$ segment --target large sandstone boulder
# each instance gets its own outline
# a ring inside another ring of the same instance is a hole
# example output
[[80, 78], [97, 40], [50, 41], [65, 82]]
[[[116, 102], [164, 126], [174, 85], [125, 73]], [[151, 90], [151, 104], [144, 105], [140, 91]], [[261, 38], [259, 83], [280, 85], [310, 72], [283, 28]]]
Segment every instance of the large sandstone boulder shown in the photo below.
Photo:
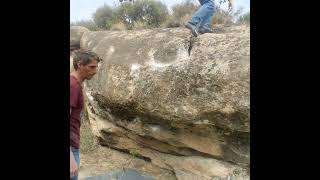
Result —
[[[80, 48], [80, 41], [83, 34], [84, 33], [90, 31], [86, 28], [81, 26], [71, 26], [70, 29], [70, 50], [72, 50]], [[73, 63], [72, 52], [70, 55], [70, 74], [73, 70], [74, 71]]]
[[76, 48], [80, 46], [80, 40], [84, 32], [88, 32], [89, 30], [87, 28], [80, 26], [71, 26], [70, 29], [70, 48]]
[[98, 74], [90, 81], [86, 82], [84, 88], [89, 119], [94, 133], [99, 139], [101, 144], [129, 153], [153, 163], [162, 168], [174, 171], [178, 179], [249, 179], [250, 143], [250, 60], [250, 45], [249, 40], [250, 31], [248, 26], [232, 26], [217, 34], [204, 34], [197, 38], [191, 38], [188, 30], [179, 28], [173, 29], [159, 29], [135, 31], [112, 31], [86, 32], [82, 35], [80, 44], [81, 48], [92, 50], [98, 54], [103, 60], [99, 65]]

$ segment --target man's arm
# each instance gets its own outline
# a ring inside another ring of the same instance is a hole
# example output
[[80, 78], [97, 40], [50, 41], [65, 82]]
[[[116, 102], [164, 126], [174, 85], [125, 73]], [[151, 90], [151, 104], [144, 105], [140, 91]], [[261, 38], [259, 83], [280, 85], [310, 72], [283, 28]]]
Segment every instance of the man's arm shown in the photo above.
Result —
[[[70, 145], [70, 177], [72, 177], [76, 175], [77, 173], [78, 168], [77, 165], [74, 155], [72, 151], [72, 147]], [[71, 117], [72, 108], [70, 108], [70, 115]]]

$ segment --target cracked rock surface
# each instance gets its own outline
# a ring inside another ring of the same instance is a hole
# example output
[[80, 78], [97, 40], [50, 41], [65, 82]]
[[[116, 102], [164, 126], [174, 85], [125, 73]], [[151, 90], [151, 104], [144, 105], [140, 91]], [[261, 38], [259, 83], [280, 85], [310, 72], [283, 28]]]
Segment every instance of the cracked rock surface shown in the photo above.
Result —
[[137, 31], [85, 31], [80, 38], [80, 47], [96, 52], [103, 60], [99, 65], [98, 73], [92, 80], [85, 83], [84, 88], [87, 112], [93, 132], [99, 140], [100, 144], [135, 156], [153, 164], [160, 168], [172, 171], [178, 179], [249, 179], [250, 141], [250, 26], [243, 25], [239, 26], [223, 27], [222, 33], [204, 34], [196, 38], [191, 38], [189, 31], [183, 28], [141, 30]]

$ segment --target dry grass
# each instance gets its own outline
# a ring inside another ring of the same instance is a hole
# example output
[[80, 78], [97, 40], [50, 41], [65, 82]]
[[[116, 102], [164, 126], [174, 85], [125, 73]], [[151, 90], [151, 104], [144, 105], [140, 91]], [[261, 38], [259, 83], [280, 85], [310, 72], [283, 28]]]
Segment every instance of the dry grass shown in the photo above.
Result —
[[110, 30], [116, 31], [120, 31], [127, 30], [127, 28], [125, 24], [121, 22], [118, 23], [113, 25], [112, 26]]
[[80, 152], [83, 153], [89, 153], [93, 151], [98, 148], [99, 145], [98, 145], [96, 137], [93, 134], [88, 120], [87, 120], [85, 115], [82, 117], [83, 121], [80, 130]]

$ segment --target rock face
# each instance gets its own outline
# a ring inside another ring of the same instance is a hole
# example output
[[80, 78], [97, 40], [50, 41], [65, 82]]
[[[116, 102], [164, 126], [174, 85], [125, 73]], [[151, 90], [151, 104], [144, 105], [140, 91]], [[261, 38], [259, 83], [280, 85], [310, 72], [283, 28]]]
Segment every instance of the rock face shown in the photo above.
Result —
[[84, 32], [88, 32], [89, 30], [87, 28], [79, 26], [73, 26], [71, 27], [70, 28], [70, 47], [72, 48], [79, 47], [80, 45], [80, 41], [82, 36]]
[[99, 65], [98, 73], [92, 80], [85, 83], [84, 88], [89, 119], [94, 133], [99, 139], [101, 144], [126, 152], [151, 162], [162, 168], [174, 171], [178, 180], [199, 179], [249, 179], [250, 143], [250, 40], [250, 26], [228, 26], [223, 33], [205, 34], [197, 38], [191, 38], [188, 29], [159, 29], [136, 31], [105, 31], [93, 32], [87, 31], [82, 35], [80, 43], [81, 48], [92, 50], [98, 54], [103, 60]]

